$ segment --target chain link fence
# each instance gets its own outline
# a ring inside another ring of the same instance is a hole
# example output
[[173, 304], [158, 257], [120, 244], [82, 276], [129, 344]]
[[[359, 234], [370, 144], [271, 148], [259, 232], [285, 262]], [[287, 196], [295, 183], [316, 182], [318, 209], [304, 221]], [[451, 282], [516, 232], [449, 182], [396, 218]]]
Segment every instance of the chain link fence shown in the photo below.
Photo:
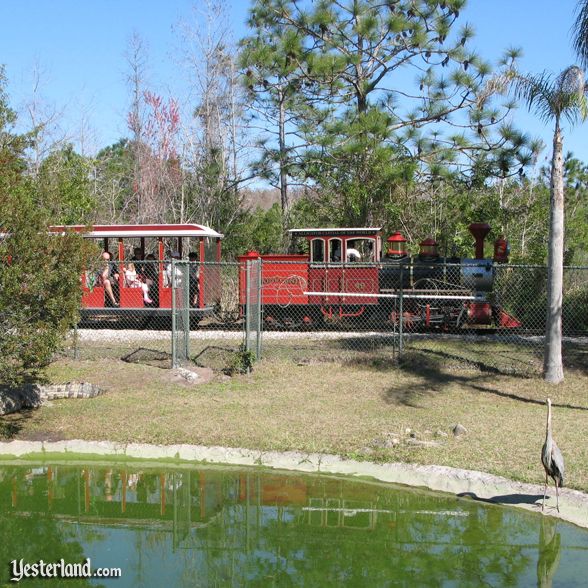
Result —
[[[238, 263], [206, 263], [175, 260], [111, 264], [112, 300], [104, 277], [85, 275], [82, 319], [72, 334], [64, 353], [78, 359], [115, 358], [165, 367], [195, 365], [230, 372], [244, 352], [263, 360], [294, 362], [299, 365], [324, 362], [353, 362], [379, 366], [400, 360], [422, 362], [428, 358], [449, 364], [470, 365], [502, 373], [540, 373], [545, 331], [547, 271], [543, 266], [496, 265], [486, 260], [467, 260], [462, 264], [424, 263], [363, 263], [309, 264], [307, 260], [290, 261], [243, 257]], [[585, 365], [588, 348], [588, 267], [566, 267], [564, 273], [563, 329], [566, 366]]]
[[[461, 263], [315, 264], [263, 260], [261, 286], [263, 331], [262, 336], [262, 356], [267, 359], [292, 359], [300, 364], [326, 361], [380, 365], [400, 359], [425, 366], [429, 359], [452, 366], [476, 367], [488, 372], [530, 375], [541, 373], [546, 319], [547, 271], [544, 266], [522, 266], [494, 264], [487, 260], [465, 260]], [[588, 267], [566, 267], [564, 273], [563, 331], [564, 341], [564, 360], [567, 367], [585, 367], [588, 350]]]
[[[116, 359], [166, 368], [184, 365], [207, 367], [220, 371], [228, 370], [243, 345], [244, 330], [239, 301], [239, 263], [227, 263], [191, 262], [173, 259], [163, 262], [154, 260], [119, 263], [113, 261], [107, 279], [95, 272], [87, 271], [83, 281], [83, 292], [80, 322], [70, 334], [63, 352], [67, 357], [83, 360]], [[109, 280], [113, 295], [111, 299], [105, 279]]]

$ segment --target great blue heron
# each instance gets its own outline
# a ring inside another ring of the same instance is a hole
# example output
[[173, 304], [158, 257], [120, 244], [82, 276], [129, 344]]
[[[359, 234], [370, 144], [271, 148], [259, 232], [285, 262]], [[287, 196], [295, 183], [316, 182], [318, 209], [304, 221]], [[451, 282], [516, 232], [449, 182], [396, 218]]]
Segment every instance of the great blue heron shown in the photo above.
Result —
[[564, 462], [562, 454], [552, 437], [551, 420], [551, 401], [548, 397], [547, 402], [548, 413], [547, 411], [546, 438], [542, 449], [541, 460], [546, 473], [545, 487], [543, 500], [542, 511], [544, 510], [544, 506], [548, 482], [548, 477], [552, 478], [555, 484], [556, 489], [557, 509], [559, 513], [559, 488], [563, 487], [564, 467]]

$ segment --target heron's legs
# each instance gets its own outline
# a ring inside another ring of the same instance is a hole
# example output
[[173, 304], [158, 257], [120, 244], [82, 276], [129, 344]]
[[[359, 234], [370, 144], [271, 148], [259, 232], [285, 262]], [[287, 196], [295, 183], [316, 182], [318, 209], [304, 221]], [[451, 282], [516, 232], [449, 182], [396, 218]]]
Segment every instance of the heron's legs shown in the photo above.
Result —
[[557, 506], [557, 510], [559, 513], [559, 499], [558, 486], [558, 482], [556, 478], [555, 482], [556, 490], [556, 497], [557, 503], [556, 501]]
[[546, 471], [544, 494], [542, 506], [542, 512], [544, 511], [544, 507], [545, 503], [546, 493], [548, 481], [548, 475]]

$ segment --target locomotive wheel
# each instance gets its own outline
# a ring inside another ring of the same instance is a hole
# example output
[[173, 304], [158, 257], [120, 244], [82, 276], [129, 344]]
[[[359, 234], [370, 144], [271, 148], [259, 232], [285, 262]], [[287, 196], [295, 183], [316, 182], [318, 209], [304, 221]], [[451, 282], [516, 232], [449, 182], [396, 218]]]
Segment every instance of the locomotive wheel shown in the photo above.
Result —
[[416, 330], [416, 326], [417, 324], [412, 313], [406, 312], [404, 313], [403, 314], [403, 327], [406, 332], [412, 332]]
[[[415, 321], [413, 313], [408, 312], [404, 312], [402, 316], [403, 330], [407, 332], [412, 332], [416, 330], [419, 321]], [[400, 315], [396, 310], [390, 313], [388, 321], [392, 324], [398, 326], [400, 322]]]

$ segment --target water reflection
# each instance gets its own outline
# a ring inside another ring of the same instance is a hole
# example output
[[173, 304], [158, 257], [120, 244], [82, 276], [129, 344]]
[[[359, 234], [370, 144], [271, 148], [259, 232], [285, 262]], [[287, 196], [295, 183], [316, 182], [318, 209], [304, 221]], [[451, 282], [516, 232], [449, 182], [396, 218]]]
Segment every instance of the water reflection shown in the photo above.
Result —
[[540, 526], [539, 541], [539, 556], [537, 564], [537, 586], [541, 588], [550, 588], [553, 583], [553, 579], [559, 566], [561, 554], [561, 535], [557, 531], [557, 521], [550, 518], [542, 518]]
[[[35, 467], [0, 467], [0, 535], [11, 539], [0, 543], [0, 583], [8, 581], [6, 562], [21, 557], [28, 561], [79, 561], [90, 556], [94, 566], [122, 567], [123, 578], [110, 581], [117, 586], [133, 586], [348, 585], [352, 586], [427, 585], [550, 585], [554, 578], [565, 581], [583, 581], [588, 564], [588, 532], [539, 516], [428, 493], [345, 479], [320, 476], [283, 475], [255, 470], [232, 470], [213, 468], [157, 470], [142, 466], [88, 466], [46, 465]], [[67, 586], [97, 585], [95, 581], [75, 581]]]

